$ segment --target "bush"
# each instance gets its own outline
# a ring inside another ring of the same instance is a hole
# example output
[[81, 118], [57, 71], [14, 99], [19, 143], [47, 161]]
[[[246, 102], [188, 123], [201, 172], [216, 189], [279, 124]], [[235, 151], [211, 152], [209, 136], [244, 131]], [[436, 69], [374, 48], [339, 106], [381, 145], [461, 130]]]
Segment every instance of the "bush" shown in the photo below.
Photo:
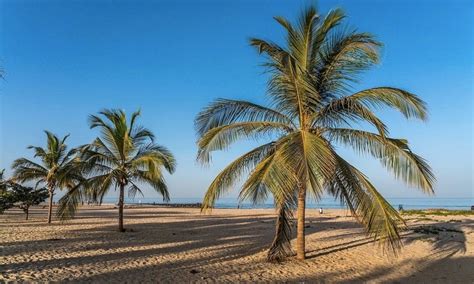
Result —
[[11, 193], [16, 206], [17, 206], [25, 212], [26, 216], [26, 220], [28, 220], [28, 215], [30, 206], [37, 205], [45, 201], [49, 196], [48, 192], [46, 188], [40, 188], [38, 189], [30, 187], [25, 187], [18, 184], [11, 184]]

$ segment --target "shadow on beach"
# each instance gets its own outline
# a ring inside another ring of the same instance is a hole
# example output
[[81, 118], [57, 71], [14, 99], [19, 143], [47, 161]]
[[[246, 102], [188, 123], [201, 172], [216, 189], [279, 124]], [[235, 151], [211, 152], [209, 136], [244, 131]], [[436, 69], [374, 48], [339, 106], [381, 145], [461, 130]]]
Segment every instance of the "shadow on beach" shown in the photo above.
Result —
[[[273, 239], [275, 218], [270, 209], [259, 214], [247, 214], [244, 209], [229, 215], [225, 209], [213, 214], [200, 214], [198, 209], [154, 209], [140, 208], [126, 210], [125, 221], [127, 233], [116, 232], [116, 210], [110, 208], [87, 208], [79, 211], [78, 218], [63, 224], [55, 223], [51, 227], [36, 219], [16, 224], [26, 230], [30, 228], [44, 232], [45, 239], [23, 240], [7, 240], [2, 243], [2, 254], [12, 260], [0, 265], [0, 270], [9, 275], [31, 270], [32, 280], [72, 280], [80, 282], [102, 282], [116, 280], [141, 282], [172, 281], [180, 277], [189, 281], [222, 280], [220, 275], [227, 274], [235, 276], [235, 281], [239, 281], [239, 275], [256, 274], [250, 281], [277, 281], [344, 282], [340, 274], [345, 272], [338, 268], [333, 271], [318, 270], [318, 262], [335, 263], [344, 253], [366, 247], [375, 241], [366, 237], [359, 225], [352, 219], [339, 216], [326, 216], [308, 217], [307, 238], [314, 238], [309, 246], [307, 264], [314, 268], [313, 275], [292, 275], [292, 268], [301, 265], [296, 261], [288, 261], [282, 264], [270, 264], [265, 262], [265, 251]], [[397, 265], [373, 267], [350, 278], [352, 282], [365, 282], [383, 278], [403, 267], [409, 266], [416, 272], [399, 279], [390, 278], [392, 282], [421, 282], [426, 280], [473, 279], [474, 257], [458, 257], [466, 251], [466, 237], [462, 228], [473, 224], [473, 219], [461, 222], [441, 224], [450, 231], [435, 235], [415, 233], [413, 229], [419, 225], [414, 225], [402, 236], [406, 246], [416, 242], [427, 242], [434, 248], [430, 253], [437, 254], [434, 261], [401, 261]], [[32, 216], [43, 219], [44, 209], [34, 209]], [[291, 275], [267, 274], [266, 270], [283, 270]], [[7, 218], [20, 220], [21, 212], [10, 212]], [[68, 272], [48, 279], [57, 268]], [[12, 221], [4, 222], [3, 218], [0, 222], [0, 230], [12, 225]], [[320, 232], [332, 232], [328, 235], [319, 235]]]

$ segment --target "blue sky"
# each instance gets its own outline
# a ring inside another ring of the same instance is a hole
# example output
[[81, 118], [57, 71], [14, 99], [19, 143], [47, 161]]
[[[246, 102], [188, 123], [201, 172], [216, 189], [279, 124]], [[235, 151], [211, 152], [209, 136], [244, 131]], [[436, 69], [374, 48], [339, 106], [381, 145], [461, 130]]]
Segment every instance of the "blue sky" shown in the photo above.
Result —
[[[70, 144], [74, 146], [91, 141], [98, 133], [87, 128], [87, 116], [104, 108], [120, 108], [130, 112], [141, 107], [142, 113], [141, 123], [155, 132], [159, 143], [171, 148], [178, 159], [178, 170], [168, 180], [172, 197], [202, 197], [211, 180], [227, 163], [254, 144], [238, 143], [230, 151], [216, 153], [211, 167], [203, 168], [195, 163], [196, 147], [193, 119], [202, 107], [218, 97], [250, 100], [259, 103], [265, 103], [266, 76], [260, 66], [262, 59], [248, 44], [247, 39], [252, 36], [281, 41], [284, 33], [271, 17], [278, 15], [293, 19], [309, 1], [43, 1], [25, 1], [1, 0], [0, 5], [0, 61], [6, 71], [6, 78], [0, 85], [0, 168], [9, 168], [14, 159], [21, 156], [31, 157], [26, 145], [44, 145], [43, 128], [61, 135], [71, 133]], [[360, 88], [389, 85], [406, 89], [422, 97], [429, 104], [430, 120], [426, 123], [406, 120], [392, 111], [378, 112], [391, 128], [392, 137], [409, 138], [413, 150], [429, 160], [437, 177], [436, 196], [473, 198], [473, 79], [474, 5], [471, 1], [320, 1], [318, 6], [322, 14], [335, 7], [342, 7], [348, 15], [346, 22], [349, 26], [374, 34], [385, 44], [380, 65], [364, 75]], [[386, 197], [423, 197], [417, 190], [408, 188], [388, 175], [377, 161], [341, 150], [345, 157], [363, 170]], [[148, 197], [158, 196], [150, 191], [146, 193]], [[237, 189], [227, 196], [236, 196]]]

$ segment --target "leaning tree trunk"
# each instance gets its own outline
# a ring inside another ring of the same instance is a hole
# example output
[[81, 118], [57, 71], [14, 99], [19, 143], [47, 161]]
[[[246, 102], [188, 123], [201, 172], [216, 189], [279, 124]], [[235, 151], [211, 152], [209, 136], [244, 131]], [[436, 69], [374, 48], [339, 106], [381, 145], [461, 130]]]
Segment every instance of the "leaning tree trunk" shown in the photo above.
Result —
[[119, 228], [119, 232], [124, 232], [123, 220], [123, 216], [124, 198], [124, 186], [122, 183], [120, 186], [120, 192], [118, 205], [119, 209], [119, 218], [118, 222]]
[[305, 258], [305, 207], [306, 189], [304, 186], [300, 186], [299, 189], [298, 193], [297, 216], [297, 238], [296, 245], [297, 259], [302, 260], [306, 259]]
[[274, 261], [279, 262], [284, 260], [288, 256], [292, 254], [291, 245], [290, 240], [291, 242], [292, 221], [290, 220], [292, 212], [290, 208], [288, 208], [286, 204], [280, 204], [278, 210], [278, 215], [276, 223], [276, 227], [275, 236], [271, 246], [268, 251], [267, 256], [267, 260], [272, 262]]
[[50, 224], [52, 220], [52, 215], [53, 199], [53, 190], [50, 189], [48, 190], [49, 194], [49, 200], [48, 217], [48, 224]]

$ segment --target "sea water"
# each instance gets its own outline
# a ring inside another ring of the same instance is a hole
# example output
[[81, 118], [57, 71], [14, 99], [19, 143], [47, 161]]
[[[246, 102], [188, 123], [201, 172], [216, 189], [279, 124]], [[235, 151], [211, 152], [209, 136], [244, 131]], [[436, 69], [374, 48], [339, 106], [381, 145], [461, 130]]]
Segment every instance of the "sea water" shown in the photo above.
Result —
[[[387, 198], [388, 202], [395, 208], [397, 208], [401, 205], [405, 209], [419, 209], [442, 208], [453, 210], [469, 210], [474, 203], [474, 198], [450, 198], [433, 197], [429, 198]], [[258, 208], [274, 208], [273, 201], [270, 199], [263, 203], [254, 205], [250, 202], [239, 203], [237, 198], [221, 198], [215, 203], [215, 208], [239, 208], [243, 209]], [[346, 208], [340, 201], [333, 198], [322, 198], [319, 200], [307, 200], [307, 208], [322, 208], [339, 209]], [[164, 203], [162, 199], [158, 198], [149, 198], [136, 196], [135, 198], [126, 198], [125, 201], [128, 204], [160, 204]], [[201, 198], [173, 198], [167, 203], [174, 204], [194, 204], [203, 202]], [[117, 197], [105, 197], [102, 203], [117, 203]]]

